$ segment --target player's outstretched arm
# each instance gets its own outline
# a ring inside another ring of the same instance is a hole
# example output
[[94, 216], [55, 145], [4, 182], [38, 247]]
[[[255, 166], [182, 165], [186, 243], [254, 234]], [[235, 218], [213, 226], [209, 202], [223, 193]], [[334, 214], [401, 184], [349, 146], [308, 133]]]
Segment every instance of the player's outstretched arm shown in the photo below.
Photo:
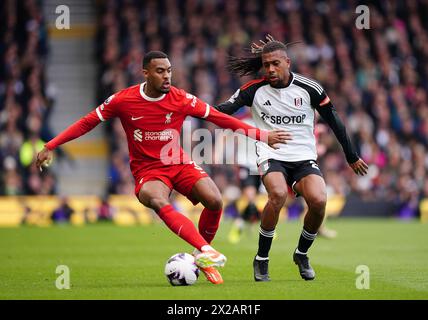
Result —
[[357, 154], [354, 150], [349, 137], [346, 131], [346, 129], [343, 123], [340, 119], [333, 105], [329, 101], [329, 103], [323, 106], [318, 106], [316, 108], [322, 117], [333, 131], [336, 137], [341, 145], [346, 157], [348, 163], [355, 173], [359, 175], [363, 175], [367, 174], [368, 166]]
[[234, 114], [237, 111], [242, 107], [246, 105], [239, 100], [237, 99], [234, 101], [227, 101], [214, 106], [215, 109], [223, 113], [230, 115]]
[[258, 129], [243, 122], [237, 119], [226, 114], [220, 112], [214, 108], [210, 108], [209, 115], [205, 119], [223, 128], [227, 129], [231, 129], [240, 133], [244, 134], [249, 137], [266, 143], [271, 147], [278, 150], [278, 146], [275, 144], [284, 143], [288, 143], [286, 142], [293, 139], [291, 133], [284, 130], [277, 130], [267, 131]]
[[67, 142], [75, 139], [85, 134], [90, 131], [98, 125], [101, 121], [96, 113], [96, 111], [94, 110], [70, 126], [59, 134], [54, 138], [45, 144], [45, 148], [40, 152], [38, 153], [36, 163], [37, 166], [41, 171], [43, 166], [48, 166], [52, 158], [52, 150], [61, 145]]
[[43, 167], [48, 167], [51, 162], [53, 158], [53, 152], [45, 147], [37, 154], [36, 164], [37, 168], [41, 171], [43, 170]]
[[288, 141], [292, 140], [292, 136], [291, 133], [285, 130], [280, 129], [276, 129], [274, 130], [268, 131], [268, 140], [267, 144], [274, 149], [278, 149], [280, 148], [276, 145], [282, 143], [287, 144]]
[[355, 162], [349, 164], [350, 166], [357, 175], [365, 176], [368, 172], [368, 166], [365, 162], [365, 161], [360, 158]]

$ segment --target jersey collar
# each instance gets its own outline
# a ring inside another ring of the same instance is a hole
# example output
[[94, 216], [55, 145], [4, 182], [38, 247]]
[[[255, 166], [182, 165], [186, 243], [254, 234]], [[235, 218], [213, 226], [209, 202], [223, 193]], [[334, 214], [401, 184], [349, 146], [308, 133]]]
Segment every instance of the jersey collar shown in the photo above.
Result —
[[294, 79], [294, 75], [290, 70], [290, 73], [288, 81], [284, 87], [280, 88], [277, 89], [282, 89], [287, 88], [291, 85]]
[[290, 74], [288, 82], [286, 85], [286, 87], [289, 87], [292, 83], [294, 79], [294, 75], [293, 72], [290, 71]]
[[167, 94], [162, 94], [160, 97], [154, 98], [147, 96], [144, 92], [144, 87], [146, 84], [146, 82], [145, 82], [141, 84], [140, 85], [140, 93], [143, 98], [148, 101], [154, 102], [162, 100], [166, 95]]

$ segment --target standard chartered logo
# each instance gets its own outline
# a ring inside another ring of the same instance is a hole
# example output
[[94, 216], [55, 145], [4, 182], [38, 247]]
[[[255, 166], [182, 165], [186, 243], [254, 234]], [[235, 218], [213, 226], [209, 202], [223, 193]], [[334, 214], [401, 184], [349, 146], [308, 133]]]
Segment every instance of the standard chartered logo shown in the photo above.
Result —
[[[172, 140], [173, 138], [173, 131], [171, 130], [166, 130], [162, 131], [146, 131], [145, 134], [144, 140], [154, 140], [165, 141]], [[177, 134], [179, 134], [178, 131]]]
[[142, 142], [142, 133], [140, 129], [136, 129], [134, 132], [134, 140], [141, 142]]
[[[168, 141], [173, 139], [173, 131], [171, 130], [165, 130], [163, 131], [148, 131], [144, 132], [144, 140], [149, 141], [157, 140], [162, 141]], [[140, 129], [136, 129], [135, 131], [134, 129], [134, 140], [141, 142], [143, 141], [143, 134], [141, 130]]]

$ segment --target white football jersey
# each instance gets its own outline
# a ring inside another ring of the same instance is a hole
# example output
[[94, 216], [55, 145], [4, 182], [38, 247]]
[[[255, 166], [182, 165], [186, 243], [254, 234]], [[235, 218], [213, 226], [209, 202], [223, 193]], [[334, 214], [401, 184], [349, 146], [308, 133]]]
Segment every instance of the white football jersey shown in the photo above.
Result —
[[237, 99], [241, 99], [243, 103], [247, 103], [251, 100], [251, 108], [253, 119], [257, 128], [268, 130], [279, 129], [284, 129], [292, 134], [292, 140], [284, 144], [278, 144], [279, 149], [275, 150], [264, 143], [256, 142], [257, 163], [259, 164], [268, 159], [274, 159], [282, 161], [293, 162], [305, 160], [317, 160], [316, 143], [314, 131], [315, 115], [315, 107], [324, 105], [330, 102], [330, 101], [324, 90], [319, 83], [295, 73], [291, 73], [291, 77], [287, 86], [283, 88], [273, 88], [265, 79], [255, 80], [250, 82], [242, 87], [230, 98], [229, 102], [233, 103]]

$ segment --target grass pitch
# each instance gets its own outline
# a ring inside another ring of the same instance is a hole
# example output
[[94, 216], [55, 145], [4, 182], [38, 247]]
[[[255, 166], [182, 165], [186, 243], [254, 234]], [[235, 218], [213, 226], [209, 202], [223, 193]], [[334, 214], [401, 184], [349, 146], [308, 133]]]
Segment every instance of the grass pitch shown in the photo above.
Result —
[[[338, 231], [338, 238], [333, 240], [318, 238], [311, 249], [309, 257], [317, 275], [315, 281], [305, 281], [301, 279], [292, 260], [292, 252], [297, 243], [301, 228], [300, 221], [282, 222], [277, 229], [278, 236], [273, 243], [270, 258], [270, 271], [272, 282], [255, 284], [252, 273], [252, 260], [256, 252], [258, 237], [256, 225], [252, 231], [246, 230], [238, 244], [230, 244], [227, 239], [232, 224], [226, 221], [222, 223], [214, 245], [229, 258], [226, 267], [221, 270], [225, 283], [217, 286], [211, 284], [201, 275], [196, 284], [186, 287], [172, 287], [163, 275], [164, 264], [169, 257], [178, 252], [192, 252], [190, 246], [169, 231], [165, 226], [160, 224], [138, 227], [120, 227], [112, 225], [93, 225], [81, 227], [25, 227], [10, 229], [0, 229], [0, 299], [142, 299], [146, 300], [193, 299], [283, 300], [292, 299], [428, 299], [428, 226], [415, 222], [401, 222], [394, 220], [357, 220], [344, 218], [329, 221], [328, 225]], [[54, 284], [58, 276], [55, 272], [58, 265], [69, 266], [71, 289], [59, 291]], [[360, 290], [356, 288], [357, 265], [366, 265], [370, 272], [370, 289]]]

